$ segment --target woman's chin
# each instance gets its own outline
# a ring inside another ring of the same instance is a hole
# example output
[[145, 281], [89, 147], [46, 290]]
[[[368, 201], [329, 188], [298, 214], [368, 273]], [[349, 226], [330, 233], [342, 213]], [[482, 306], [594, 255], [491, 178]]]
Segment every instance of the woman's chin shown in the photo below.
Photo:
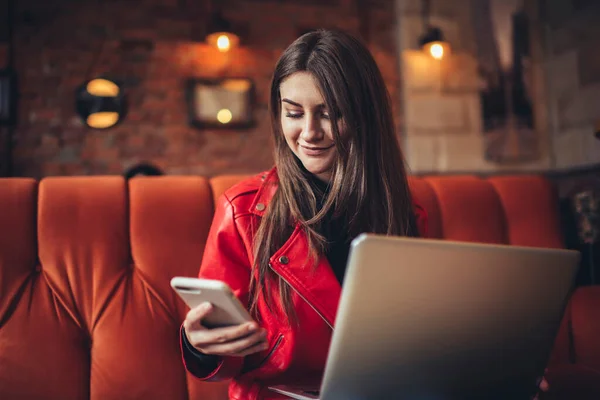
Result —
[[[334, 162], [331, 158], [325, 159], [321, 159], [310, 157], [298, 157], [298, 158], [305, 170], [323, 180], [328, 180], [332, 170]], [[327, 179], [322, 178], [326, 177]]]
[[316, 168], [306, 167], [305, 165], [305, 169], [312, 174], [316, 176], [320, 179], [326, 181], [328, 181], [331, 175], [331, 168]]

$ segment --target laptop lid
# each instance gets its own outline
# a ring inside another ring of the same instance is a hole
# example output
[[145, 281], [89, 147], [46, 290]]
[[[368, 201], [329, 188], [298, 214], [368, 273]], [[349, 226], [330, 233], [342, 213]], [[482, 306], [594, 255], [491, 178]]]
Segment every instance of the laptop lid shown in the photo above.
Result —
[[416, 239], [364, 234], [353, 240], [335, 327], [324, 376], [320, 396], [322, 400], [355, 399], [446, 399], [495, 398], [530, 399], [537, 389], [537, 378], [542, 376], [571, 290], [580, 256], [576, 251], [455, 242], [444, 240]]

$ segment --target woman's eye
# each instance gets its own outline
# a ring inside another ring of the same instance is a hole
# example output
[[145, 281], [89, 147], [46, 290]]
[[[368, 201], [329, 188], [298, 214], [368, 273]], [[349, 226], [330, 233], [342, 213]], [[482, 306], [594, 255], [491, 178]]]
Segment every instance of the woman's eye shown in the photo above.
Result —
[[296, 118], [301, 118], [302, 116], [302, 114], [300, 113], [291, 113], [287, 112], [285, 116], [289, 118], [298, 119]]
[[327, 113], [323, 113], [322, 116], [322, 118], [329, 120], [330, 118], [329, 114]]

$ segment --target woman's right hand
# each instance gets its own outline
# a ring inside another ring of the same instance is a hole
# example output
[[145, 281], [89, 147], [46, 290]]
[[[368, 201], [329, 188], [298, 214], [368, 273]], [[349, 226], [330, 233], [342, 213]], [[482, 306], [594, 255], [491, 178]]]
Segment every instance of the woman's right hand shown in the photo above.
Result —
[[203, 326], [201, 321], [214, 310], [210, 303], [206, 302], [190, 310], [187, 314], [183, 324], [185, 333], [190, 344], [203, 354], [221, 356], [237, 356], [242, 357], [257, 352], [266, 350], [268, 346], [266, 331], [264, 328], [260, 328], [256, 322], [250, 322], [234, 326], [210, 329]]

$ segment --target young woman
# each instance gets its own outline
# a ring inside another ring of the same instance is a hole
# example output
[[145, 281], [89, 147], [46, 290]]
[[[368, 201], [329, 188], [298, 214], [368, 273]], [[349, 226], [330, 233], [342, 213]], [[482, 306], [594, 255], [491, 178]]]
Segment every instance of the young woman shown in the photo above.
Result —
[[279, 398], [267, 386], [278, 384], [303, 385], [316, 388], [322, 376], [331, 337], [351, 240], [362, 232], [414, 237], [426, 234], [427, 221], [425, 211], [413, 201], [408, 185], [404, 161], [398, 143], [388, 94], [381, 74], [371, 54], [359, 41], [344, 33], [321, 30], [303, 35], [287, 48], [276, 65], [271, 85], [270, 108], [275, 146], [275, 169], [242, 182], [228, 190], [218, 201], [199, 276], [226, 282], [251, 312], [256, 322], [226, 328], [208, 329], [202, 325], [202, 319], [212, 311], [209, 303], [190, 310], [184, 322], [181, 336], [184, 361], [187, 369], [198, 378], [210, 381], [232, 379], [229, 389], [230, 399]]

